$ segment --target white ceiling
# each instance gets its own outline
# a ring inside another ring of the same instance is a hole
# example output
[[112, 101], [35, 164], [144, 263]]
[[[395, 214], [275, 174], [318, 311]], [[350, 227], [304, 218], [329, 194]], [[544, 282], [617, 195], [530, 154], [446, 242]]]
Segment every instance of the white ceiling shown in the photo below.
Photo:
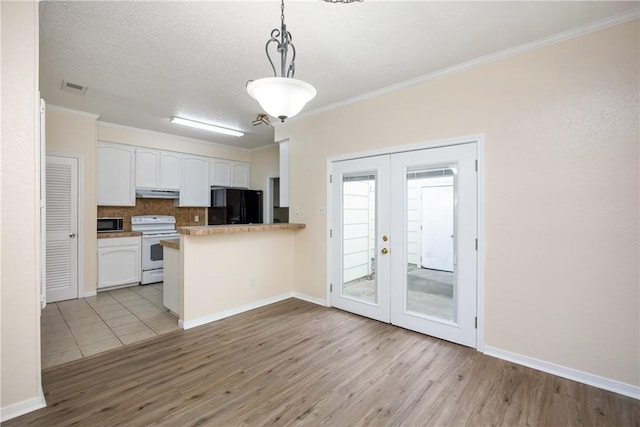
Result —
[[[130, 2], [46, 1], [40, 2], [40, 81], [42, 96], [48, 103], [98, 114], [103, 121], [201, 139], [242, 148], [253, 148], [273, 143], [273, 128], [265, 125], [254, 127], [250, 123], [261, 110], [257, 102], [247, 95], [245, 85], [248, 80], [271, 76], [272, 72], [263, 50], [272, 29], [280, 25], [280, 3], [274, 0], [252, 1], [229, 1]], [[545, 2], [513, 1], [480, 2], [392, 1], [365, 0], [361, 3], [333, 4], [318, 0], [285, 1], [285, 19], [297, 50], [296, 77], [314, 85], [319, 93], [302, 112], [309, 114], [385, 88], [485, 56], [605, 19], [638, 11], [639, 2], [591, 1]], [[173, 114], [248, 132], [243, 138], [227, 137], [170, 124], [168, 120]], [[62, 80], [88, 86], [87, 94], [81, 95], [61, 90]]]

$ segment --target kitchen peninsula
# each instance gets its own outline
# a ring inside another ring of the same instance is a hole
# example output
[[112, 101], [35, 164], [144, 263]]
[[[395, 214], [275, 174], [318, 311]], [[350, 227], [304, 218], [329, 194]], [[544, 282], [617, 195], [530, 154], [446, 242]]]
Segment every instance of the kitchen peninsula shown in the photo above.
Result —
[[258, 224], [195, 226], [177, 228], [181, 239], [161, 242], [165, 250], [165, 292], [172, 293], [167, 287], [178, 286], [176, 295], [179, 299], [176, 306], [182, 328], [187, 329], [281, 300], [293, 296], [295, 232], [305, 229], [305, 224]]

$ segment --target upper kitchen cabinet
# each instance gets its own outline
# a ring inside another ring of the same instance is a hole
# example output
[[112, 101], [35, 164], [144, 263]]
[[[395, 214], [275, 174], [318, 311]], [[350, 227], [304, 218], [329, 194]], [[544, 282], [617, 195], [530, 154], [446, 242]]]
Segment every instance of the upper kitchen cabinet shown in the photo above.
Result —
[[231, 187], [231, 168], [230, 161], [216, 158], [212, 158], [210, 161], [210, 185], [214, 186]]
[[136, 170], [135, 187], [145, 189], [174, 190], [179, 190], [181, 187], [182, 171], [182, 155], [178, 153], [168, 152], [143, 148], [136, 148]]
[[158, 187], [159, 179], [159, 166], [160, 152], [155, 150], [142, 149], [137, 148], [136, 151], [136, 163], [135, 186], [137, 188], [146, 188], [155, 189]]
[[250, 184], [250, 167], [249, 163], [241, 162], [231, 162], [231, 186], [239, 188], [249, 188]]
[[203, 207], [210, 207], [210, 196], [209, 173], [210, 159], [205, 157], [186, 155], [182, 155], [182, 186], [178, 202], [178, 206]]
[[210, 185], [224, 187], [249, 188], [250, 178], [250, 164], [246, 162], [242, 162], [213, 158], [210, 160]]
[[100, 206], [135, 206], [135, 191], [134, 187], [135, 171], [135, 150], [133, 147], [110, 143], [98, 142], [97, 147], [97, 204]]
[[160, 159], [160, 188], [170, 190], [179, 190], [181, 187], [182, 171], [182, 155], [178, 153], [168, 152], [161, 152]]

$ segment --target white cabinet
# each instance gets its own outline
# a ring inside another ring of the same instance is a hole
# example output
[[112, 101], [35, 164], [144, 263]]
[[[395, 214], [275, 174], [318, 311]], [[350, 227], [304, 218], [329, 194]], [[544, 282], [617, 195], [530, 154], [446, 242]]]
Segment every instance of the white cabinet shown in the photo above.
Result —
[[183, 155], [182, 160], [182, 186], [178, 202], [178, 206], [203, 207], [210, 207], [210, 202], [209, 168], [210, 164], [209, 158], [197, 156]]
[[145, 189], [172, 190], [179, 190], [181, 186], [182, 170], [182, 155], [178, 153], [168, 152], [143, 148], [136, 148], [136, 170], [135, 187]]
[[160, 159], [160, 179], [159, 188], [165, 190], [177, 190], [181, 189], [182, 169], [182, 155], [178, 153], [168, 152], [161, 152]]
[[110, 238], [98, 239], [98, 280], [97, 287], [98, 289], [121, 285], [136, 284], [140, 282], [141, 274], [141, 237], [119, 237], [117, 238]]
[[230, 161], [221, 159], [212, 158], [210, 161], [210, 185], [214, 186], [231, 187], [231, 168]]
[[97, 143], [97, 204], [100, 206], [135, 206], [135, 190], [134, 186], [135, 172], [135, 151], [133, 147], [123, 145], [100, 142]]
[[250, 170], [249, 163], [241, 162], [231, 162], [231, 186], [241, 188], [249, 188], [250, 184]]
[[249, 188], [250, 180], [250, 164], [246, 162], [243, 162], [212, 158], [210, 162], [210, 185], [213, 186], [228, 187]]
[[160, 152], [155, 150], [136, 148], [136, 165], [135, 186], [136, 188], [157, 189], [159, 181]]

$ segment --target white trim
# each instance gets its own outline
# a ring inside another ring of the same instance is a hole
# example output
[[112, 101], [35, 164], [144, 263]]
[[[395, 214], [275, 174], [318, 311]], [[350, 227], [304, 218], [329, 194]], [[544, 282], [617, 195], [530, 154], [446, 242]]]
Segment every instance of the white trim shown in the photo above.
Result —
[[333, 224], [332, 221], [334, 207], [333, 207], [331, 202], [332, 198], [332, 181], [333, 161], [331, 158], [327, 158], [326, 166], [327, 172], [325, 179], [327, 188], [326, 195], [326, 210], [325, 208], [326, 219], [326, 294], [327, 307], [332, 307], [331, 298], [331, 281], [333, 276], [332, 261], [332, 253], [331, 249], [332, 245], [332, 236], [331, 238]]
[[293, 297], [300, 300], [315, 304], [326, 307], [328, 306], [327, 302], [328, 301], [324, 299], [311, 296], [301, 293], [297, 292], [293, 292]]
[[0, 411], [0, 422], [4, 422], [39, 409], [46, 407], [46, 401], [41, 386], [38, 392], [38, 396], [28, 400], [1, 408]]
[[84, 291], [84, 288], [82, 291], [82, 295], [79, 296], [79, 298], [87, 298], [97, 296], [97, 291]]
[[392, 154], [441, 147], [478, 142], [483, 139], [483, 134], [474, 134], [472, 135], [432, 140], [413, 144], [400, 146], [396, 146], [362, 152], [340, 155], [329, 157], [327, 160], [329, 165], [334, 162], [349, 160], [353, 160], [361, 158]]
[[[239, 147], [228, 145], [222, 143], [199, 139], [173, 134], [135, 127], [107, 122], [98, 120], [98, 127], [103, 126], [109, 128], [113, 128], [126, 130], [153, 135], [160, 135], [164, 137], [169, 137], [184, 141], [205, 144], [210, 147], [213, 146], [230, 150], [250, 152], [253, 149]], [[133, 145], [129, 143], [99, 137], [98, 140], [108, 142], [129, 145]], [[169, 151], [168, 149], [163, 151]]]
[[248, 150], [253, 152], [267, 149], [272, 148], [276, 145], [273, 144], [279, 144], [277, 143], [273, 143], [269, 142], [267, 145], [263, 145], [258, 147], [248, 149]]
[[640, 387], [596, 375], [586, 372], [548, 362], [489, 346], [485, 346], [484, 354], [554, 375], [585, 384], [623, 395], [629, 397], [640, 400]]
[[86, 248], [88, 245], [88, 239], [92, 238], [96, 238], [94, 232], [93, 236], [85, 236], [84, 233], [85, 217], [84, 206], [86, 190], [84, 181], [84, 157], [81, 155], [76, 155], [78, 167], [77, 173], [78, 185], [77, 204], [78, 202], [77, 211], [78, 216], [77, 221], [78, 250], [77, 283], [78, 288], [77, 293], [78, 298], [81, 298], [85, 285], [84, 281], [85, 279], [85, 258]]
[[266, 224], [270, 224], [274, 222], [273, 214], [273, 210], [275, 205], [274, 194], [275, 193], [274, 188], [272, 180], [279, 178], [279, 175], [275, 175], [269, 174], [266, 178], [266, 185], [264, 193], [263, 208], [263, 222]]
[[246, 304], [242, 306], [226, 310], [216, 313], [208, 315], [195, 319], [187, 321], [180, 320], [179, 325], [185, 330], [189, 329], [222, 319], [249, 311], [258, 308], [294, 297], [293, 292], [288, 292], [276, 296]]
[[76, 114], [79, 115], [97, 119], [100, 117], [100, 116], [101, 115], [88, 112], [72, 109], [65, 107], [58, 106], [53, 104], [47, 104], [47, 109], [57, 110], [58, 111]]
[[289, 121], [307, 117], [333, 110], [369, 99], [419, 85], [425, 82], [462, 71], [468, 70], [486, 64], [492, 63], [534, 50], [609, 28], [640, 18], [640, 11], [636, 9], [616, 16], [606, 18], [578, 27], [497, 52], [493, 53], [414, 78], [341, 101], [313, 110], [308, 110], [288, 120]]
[[484, 224], [485, 175], [484, 170], [484, 135], [479, 135], [476, 140], [477, 146], [477, 153], [478, 171], [476, 176], [477, 192], [477, 236], [478, 242], [477, 255], [477, 304], [476, 313], [477, 319], [476, 342], [476, 349], [481, 352], [484, 352], [484, 287], [485, 261], [485, 256], [486, 246]]

